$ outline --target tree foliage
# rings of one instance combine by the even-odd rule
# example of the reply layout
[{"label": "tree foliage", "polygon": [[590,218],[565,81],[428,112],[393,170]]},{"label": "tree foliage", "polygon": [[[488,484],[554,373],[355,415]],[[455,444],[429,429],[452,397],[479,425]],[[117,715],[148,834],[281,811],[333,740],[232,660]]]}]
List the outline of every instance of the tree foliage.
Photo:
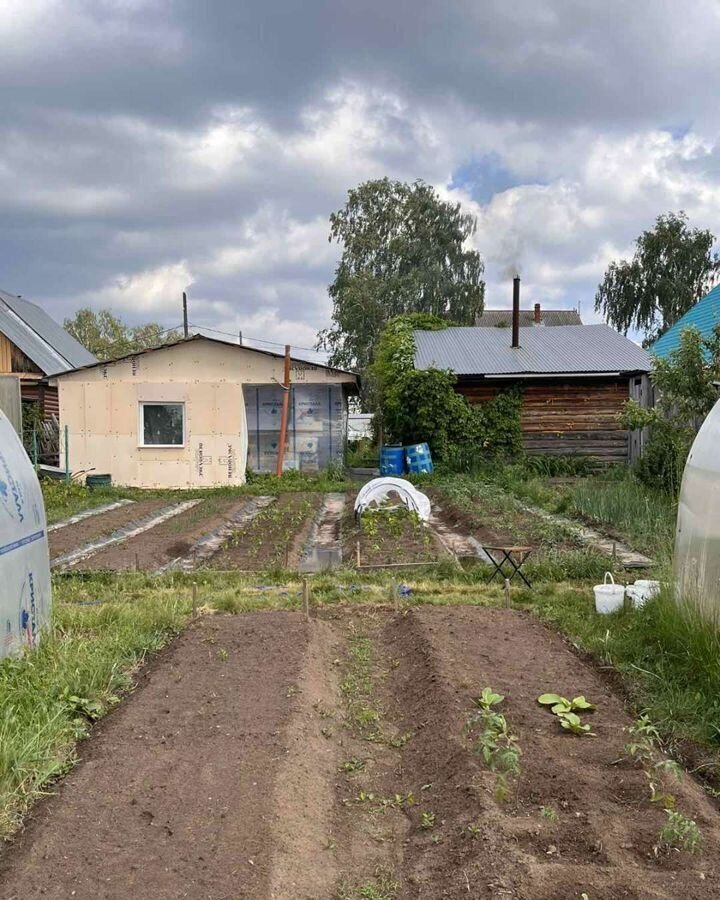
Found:
[{"label": "tree foliage", "polygon": [[659,216],[653,229],[644,231],[636,241],[633,259],[611,263],[596,293],[595,309],[602,312],[608,322],[624,333],[633,328],[645,333],[645,347],[650,345],[707,293],[716,280],[720,271],[720,257],[711,251],[715,238],[711,231],[689,228],[687,215],[683,211]]},{"label": "tree foliage", "polygon": [[625,426],[632,429],[650,427],[650,439],[638,467],[638,473],[642,480],[653,486],[660,486],[675,493],[679,490],[684,466],[696,432],[718,399],[718,391],[715,385],[720,379],[720,326],[707,338],[703,338],[697,328],[682,329],[679,346],[664,358],[655,358],[651,375],[657,398],[656,406],[652,409],[641,408],[635,401],[627,401],[623,419]]},{"label": "tree foliage", "polygon": [[522,443],[520,424],[520,395],[514,391],[501,392],[496,398],[479,405],[470,405],[454,388],[457,379],[453,372],[439,369],[415,370],[414,365],[415,344],[413,330],[440,330],[448,325],[436,316],[421,314],[410,314],[393,318],[384,329],[378,342],[375,359],[370,369],[379,403],[379,416],[387,442],[395,441],[404,444],[428,442],[434,457],[455,467],[466,468],[480,456],[509,456],[520,452]]},{"label": "tree foliage", "polygon": [[78,311],[73,318],[64,320],[63,327],[87,349],[101,360],[108,360],[121,357],[137,351],[154,347],[180,339],[183,334],[179,331],[165,331],[159,323],[152,323],[136,326],[129,326],[107,309],[96,311],[86,308]]},{"label": "tree foliage", "polygon": [[330,216],[330,240],[337,240],[344,248],[329,293],[333,301],[332,326],[319,334],[317,346],[330,351],[330,364],[365,371],[372,360],[375,344],[385,323],[396,315],[415,312],[429,314],[464,325],[473,324],[477,313],[482,309],[484,293],[483,264],[477,251],[466,248],[466,241],[475,232],[475,218],[462,212],[460,205],[441,200],[433,187],[421,181],[409,184],[385,178],[366,182],[349,192],[345,206]]}]

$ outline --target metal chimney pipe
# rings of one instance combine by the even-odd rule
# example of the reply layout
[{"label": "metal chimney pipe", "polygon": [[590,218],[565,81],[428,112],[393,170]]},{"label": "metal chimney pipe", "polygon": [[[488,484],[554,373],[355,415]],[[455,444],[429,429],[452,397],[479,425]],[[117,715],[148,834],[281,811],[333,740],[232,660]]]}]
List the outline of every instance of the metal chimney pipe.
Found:
[{"label": "metal chimney pipe", "polygon": [[519,337],[520,301],[520,276],[515,276],[513,280],[513,297],[512,320],[512,339],[511,348],[520,348]]}]

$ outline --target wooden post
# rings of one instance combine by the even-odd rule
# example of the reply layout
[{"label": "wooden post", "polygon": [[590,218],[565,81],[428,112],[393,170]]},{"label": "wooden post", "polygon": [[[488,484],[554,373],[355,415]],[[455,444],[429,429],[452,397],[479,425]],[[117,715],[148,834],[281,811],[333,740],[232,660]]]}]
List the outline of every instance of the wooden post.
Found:
[{"label": "wooden post", "polygon": [[192,608],[193,616],[197,615],[197,583],[193,581],[192,586]]},{"label": "wooden post", "polygon": [[290,356],[291,345],[285,345],[284,371],[283,390],[281,419],[276,476],[281,477],[283,470],[284,451],[287,433],[287,427],[290,385],[290,365],[291,361]]},{"label": "wooden post", "polygon": [[510,609],[511,607],[511,589],[510,580],[505,577],[504,584],[505,604],[505,608]]},{"label": "wooden post", "polygon": [[310,590],[309,581],[306,577],[303,580],[303,602],[306,619],[309,621],[310,619]]},{"label": "wooden post", "polygon": [[617,543],[613,539],[612,546],[612,553],[613,571],[616,567],[617,555]]},{"label": "wooden post", "polygon": [[285,547],[285,569],[288,569],[289,565],[290,542],[288,541],[287,540]]},{"label": "wooden post", "polygon": [[392,593],[394,612],[397,613],[399,612],[399,601],[400,593],[398,585],[394,584],[392,587]]},{"label": "wooden post", "polygon": [[360,542],[358,539],[356,542],[356,564],[358,568],[360,567],[361,563],[361,555]]},{"label": "wooden post", "polygon": [[71,479],[69,461],[69,428],[67,424],[64,427],[64,452],[65,474],[65,483],[70,485]]}]

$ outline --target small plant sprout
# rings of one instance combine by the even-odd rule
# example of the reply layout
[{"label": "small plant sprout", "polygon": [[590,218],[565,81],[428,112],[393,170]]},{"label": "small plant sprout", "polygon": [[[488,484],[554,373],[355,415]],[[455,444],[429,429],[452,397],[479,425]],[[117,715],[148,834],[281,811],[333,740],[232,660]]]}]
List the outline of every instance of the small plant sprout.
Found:
[{"label": "small plant sprout", "polygon": [[674,810],[665,810],[668,820],[660,830],[658,836],[661,846],[681,850],[686,850],[692,854],[701,850],[703,841],[701,833],[695,821]]},{"label": "small plant sprout", "polygon": [[496,693],[489,688],[485,688],[476,703],[479,708],[466,722],[466,733],[472,733],[479,725],[481,729],[475,741],[475,748],[491,771],[496,772],[495,798],[500,802],[506,800],[509,793],[507,779],[510,775],[517,777],[520,775],[520,761],[521,751],[517,736],[511,733],[506,717],[493,709],[503,701],[504,697]]},{"label": "small plant sprout", "polygon": [[540,811],[543,818],[555,824],[559,821],[559,816],[555,808],[551,806],[542,806]]},{"label": "small plant sprout", "polygon": [[576,711],[594,711],[597,707],[582,695],[575,697],[571,700],[554,693],[548,693],[538,696],[538,703],[550,707],[551,711],[559,719],[562,729],[578,736],[586,735],[590,736],[594,735],[589,725],[583,723]]},{"label": "small plant sprout", "polygon": [[586,735],[590,736],[595,734],[590,729],[590,725],[583,722],[577,714],[569,712],[559,714],[560,724],[563,729],[579,736]]},{"label": "small plant sprout", "polygon": [[435,814],[429,811],[421,812],[421,820],[420,825],[422,829],[427,830],[431,830],[435,827],[436,819]]},{"label": "small plant sprout", "polygon": [[494,692],[491,688],[486,687],[475,701],[478,706],[484,710],[489,710],[494,706],[499,705],[504,700],[504,696]]},{"label": "small plant sprout", "polygon": [[597,707],[588,701],[582,694],[570,700],[555,693],[546,693],[538,696],[538,703],[551,707],[551,711],[556,715],[560,715],[566,713],[581,711],[594,711]]},{"label": "small plant sprout", "polygon": [[474,823],[470,823],[467,827],[466,831],[468,835],[471,839],[476,840],[481,836],[481,827]]}]

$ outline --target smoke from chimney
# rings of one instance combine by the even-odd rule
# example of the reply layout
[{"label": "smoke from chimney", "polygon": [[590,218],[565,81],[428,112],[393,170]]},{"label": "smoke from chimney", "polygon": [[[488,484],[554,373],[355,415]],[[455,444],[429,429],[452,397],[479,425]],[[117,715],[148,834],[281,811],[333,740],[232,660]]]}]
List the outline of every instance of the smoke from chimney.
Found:
[{"label": "smoke from chimney", "polygon": [[519,323],[520,315],[520,277],[516,275],[513,280],[513,296],[512,319],[512,337],[511,348],[520,348],[519,339],[519,333],[520,327]]}]

